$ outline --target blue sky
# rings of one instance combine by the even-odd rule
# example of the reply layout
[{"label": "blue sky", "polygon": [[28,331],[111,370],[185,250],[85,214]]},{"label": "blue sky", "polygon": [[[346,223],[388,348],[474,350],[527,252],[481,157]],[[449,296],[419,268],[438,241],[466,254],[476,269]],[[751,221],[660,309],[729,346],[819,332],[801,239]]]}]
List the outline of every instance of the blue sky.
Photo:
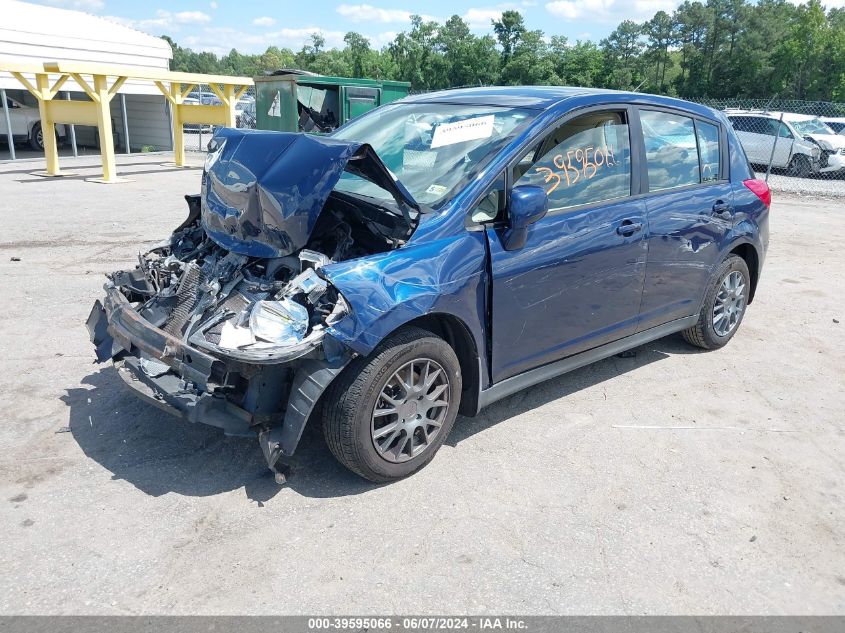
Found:
[{"label": "blue sky", "polygon": [[39,3],[84,11],[109,18],[155,35],[168,34],[182,46],[224,54],[234,47],[243,52],[262,52],[270,45],[286,46],[298,50],[314,31],[321,31],[329,47],[342,45],[343,34],[355,30],[368,37],[374,47],[379,48],[391,40],[399,32],[409,28],[409,15],[416,13],[442,21],[454,14],[460,14],[477,34],[492,32],[489,21],[508,9],[520,10],[530,29],[541,29],[548,35],[564,35],[572,40],[581,39],[601,40],[624,18],[639,20],[650,18],[659,9],[670,11],[678,5],[679,0],[516,0],[500,3],[481,0],[431,0],[422,4],[405,0],[378,0],[334,2],[323,0],[276,1],[190,0],[43,0]]}]

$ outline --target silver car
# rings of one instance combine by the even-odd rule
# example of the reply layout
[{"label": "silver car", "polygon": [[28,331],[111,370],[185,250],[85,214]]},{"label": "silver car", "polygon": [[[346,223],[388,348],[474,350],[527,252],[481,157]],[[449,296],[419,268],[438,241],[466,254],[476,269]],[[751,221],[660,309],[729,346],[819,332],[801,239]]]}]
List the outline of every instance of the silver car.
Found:
[{"label": "silver car", "polygon": [[820,171],[821,150],[815,142],[804,138],[789,122],[780,120],[780,114],[766,111],[734,110],[726,110],[726,114],[736,132],[751,164],[758,165],[768,165],[770,161],[773,168],[785,169],[790,176],[807,177]]}]

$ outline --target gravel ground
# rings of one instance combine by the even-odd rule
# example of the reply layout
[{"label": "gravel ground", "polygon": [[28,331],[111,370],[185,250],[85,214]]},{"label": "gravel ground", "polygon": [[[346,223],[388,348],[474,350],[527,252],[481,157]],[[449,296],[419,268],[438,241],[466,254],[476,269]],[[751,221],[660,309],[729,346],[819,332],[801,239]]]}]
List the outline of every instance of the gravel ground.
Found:
[{"label": "gravel ground", "polygon": [[[825,196],[841,198],[845,197],[845,176],[837,174],[826,173],[807,178],[790,177],[782,173],[770,173],[768,182],[773,191],[784,194],[820,196]],[[756,176],[761,179],[765,179],[765,172],[756,172]]]},{"label": "gravel ground", "polygon": [[96,366],[83,322],[101,290],[104,272],[132,265],[138,249],[162,238],[184,218],[183,193],[197,191],[200,170],[166,167],[167,155],[119,157],[120,173],[133,182],[105,186],[83,180],[99,173],[94,158],[61,161],[79,176],[51,180],[31,175],[38,163],[1,164],[0,290],[5,310],[0,317],[0,365],[4,373],[0,454],[0,613],[67,614],[515,613],[520,614],[840,614],[845,612],[845,494],[843,472],[845,372],[844,252],[839,241],[844,202],[777,196],[772,212],[772,243],[758,293],[736,338],[722,352],[700,353],[673,336],[639,348],[634,358],[612,358],[510,397],[472,419],[459,417],[451,437],[430,466],[411,478],[386,486],[371,485],[335,464],[315,427],[306,431],[288,486],[275,486],[254,439],[224,437],[213,429],[181,422],[135,399],[111,368]]}]

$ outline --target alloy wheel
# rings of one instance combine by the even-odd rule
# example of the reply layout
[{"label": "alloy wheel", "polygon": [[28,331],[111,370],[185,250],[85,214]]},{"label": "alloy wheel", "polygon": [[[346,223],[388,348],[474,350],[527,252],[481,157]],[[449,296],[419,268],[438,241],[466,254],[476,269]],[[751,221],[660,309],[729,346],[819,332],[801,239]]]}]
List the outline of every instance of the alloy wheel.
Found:
[{"label": "alloy wheel", "polygon": [[746,304],[746,285],[744,277],[741,272],[735,270],[724,278],[716,295],[712,315],[713,328],[717,336],[725,337],[735,329],[740,320]]},{"label": "alloy wheel", "polygon": [[449,377],[441,365],[432,359],[420,358],[408,362],[395,371],[385,383],[378,397],[372,414],[371,433],[374,446],[381,457],[393,463],[403,462],[418,456],[426,450],[438,435],[448,412],[451,395]]}]

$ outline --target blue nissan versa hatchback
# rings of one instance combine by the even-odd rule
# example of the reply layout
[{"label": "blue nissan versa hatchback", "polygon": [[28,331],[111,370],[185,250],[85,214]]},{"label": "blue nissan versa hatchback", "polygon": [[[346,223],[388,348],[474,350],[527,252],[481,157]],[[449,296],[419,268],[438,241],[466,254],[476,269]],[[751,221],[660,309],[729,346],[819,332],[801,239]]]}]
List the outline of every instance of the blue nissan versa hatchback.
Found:
[{"label": "blue nissan versa hatchback", "polygon": [[327,136],[221,129],[210,143],[199,195],[187,195],[189,215],[168,239],[140,257],[136,269],[113,273],[87,321],[100,363],[112,358],[123,380],[152,403],[189,420],[217,426],[228,434],[256,434],[269,467],[284,482],[283,461],[294,452],[308,418],[320,419],[329,448],[340,462],[366,479],[385,482],[411,474],[431,460],[460,414],[472,415],[490,403],[536,383],[666,335],[681,331],[689,343],[707,349],[721,348],[734,336],[755,293],[768,241],[769,189],[752,171],[726,117],[706,107],[670,98],[581,88],[512,87],[451,90],[410,97],[367,113]]}]

